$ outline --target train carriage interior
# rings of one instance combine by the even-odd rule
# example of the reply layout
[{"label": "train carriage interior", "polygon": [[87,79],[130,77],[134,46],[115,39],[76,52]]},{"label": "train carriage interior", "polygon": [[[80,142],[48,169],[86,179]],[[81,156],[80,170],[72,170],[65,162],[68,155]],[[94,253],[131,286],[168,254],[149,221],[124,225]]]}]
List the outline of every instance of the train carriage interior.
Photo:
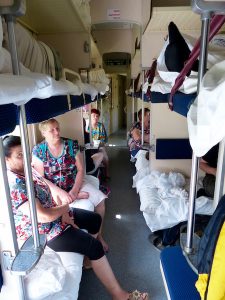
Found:
[{"label": "train carriage interior", "polygon": [[225,200],[224,196],[225,156],[225,0],[219,0],[0,0],[0,192],[0,300],[148,300],[225,300]]}]

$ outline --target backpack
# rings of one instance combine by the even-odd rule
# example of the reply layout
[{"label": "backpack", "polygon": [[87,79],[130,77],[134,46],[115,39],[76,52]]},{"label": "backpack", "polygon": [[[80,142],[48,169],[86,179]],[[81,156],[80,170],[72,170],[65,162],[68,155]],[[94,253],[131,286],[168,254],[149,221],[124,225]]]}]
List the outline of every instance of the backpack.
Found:
[{"label": "backpack", "polygon": [[201,296],[201,300],[225,300],[225,236],[225,196],[223,196],[220,201],[206,228],[204,233],[200,241],[198,257],[197,264],[197,268],[199,276],[196,283],[196,287]]}]

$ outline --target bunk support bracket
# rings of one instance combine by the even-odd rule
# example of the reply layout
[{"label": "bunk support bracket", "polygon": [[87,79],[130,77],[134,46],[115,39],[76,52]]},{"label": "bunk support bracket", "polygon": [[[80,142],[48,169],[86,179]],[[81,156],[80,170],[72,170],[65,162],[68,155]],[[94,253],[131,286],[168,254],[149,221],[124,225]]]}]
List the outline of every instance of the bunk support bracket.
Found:
[{"label": "bunk support bracket", "polygon": [[11,251],[2,251],[2,260],[4,269],[9,271],[11,268],[12,262],[14,258],[14,256],[13,256]]}]

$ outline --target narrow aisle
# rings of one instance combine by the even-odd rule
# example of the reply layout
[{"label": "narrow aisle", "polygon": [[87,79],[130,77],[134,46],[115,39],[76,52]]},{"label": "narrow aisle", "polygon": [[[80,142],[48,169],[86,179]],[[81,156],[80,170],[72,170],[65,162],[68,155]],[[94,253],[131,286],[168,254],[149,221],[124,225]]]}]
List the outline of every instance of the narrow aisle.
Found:
[{"label": "narrow aisle", "polygon": [[[104,239],[109,243],[110,250],[107,256],[116,276],[123,287],[128,290],[132,290],[137,289],[149,292],[151,300],[162,300],[166,299],[162,280],[159,267],[159,252],[148,242],[149,230],[139,209],[139,198],[132,186],[132,176],[135,171],[134,166],[130,163],[129,158],[128,149],[124,147],[108,147],[108,151],[110,159],[110,167],[111,177],[109,184],[112,193],[106,203],[106,214],[104,224]],[[79,295],[79,300],[107,300],[111,299],[99,281],[94,274],[92,270],[85,270],[83,272]],[[119,216],[122,218],[115,218]]]}]

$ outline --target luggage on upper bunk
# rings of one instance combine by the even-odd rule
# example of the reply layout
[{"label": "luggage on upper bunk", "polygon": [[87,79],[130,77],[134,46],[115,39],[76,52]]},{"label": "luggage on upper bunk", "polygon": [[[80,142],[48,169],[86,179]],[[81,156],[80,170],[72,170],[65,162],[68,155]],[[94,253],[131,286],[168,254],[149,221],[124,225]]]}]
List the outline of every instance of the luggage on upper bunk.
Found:
[{"label": "luggage on upper bunk", "polygon": [[[167,46],[165,50],[165,64],[168,70],[168,71],[177,72],[181,72],[185,64],[185,63],[188,59],[191,52],[191,51],[188,46],[188,45],[178,29],[176,25],[172,22],[171,21],[168,27],[169,43]],[[198,61],[196,61],[192,68],[195,72],[198,72]],[[188,77],[190,74],[190,70],[187,75]]]},{"label": "luggage on upper bunk", "polygon": [[225,250],[224,246],[225,240],[225,196],[223,196],[220,201],[216,209],[207,226],[203,236],[200,241],[198,257],[198,263],[197,267],[199,275],[198,279],[196,283],[196,287],[200,294],[202,300],[225,300]]}]

